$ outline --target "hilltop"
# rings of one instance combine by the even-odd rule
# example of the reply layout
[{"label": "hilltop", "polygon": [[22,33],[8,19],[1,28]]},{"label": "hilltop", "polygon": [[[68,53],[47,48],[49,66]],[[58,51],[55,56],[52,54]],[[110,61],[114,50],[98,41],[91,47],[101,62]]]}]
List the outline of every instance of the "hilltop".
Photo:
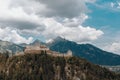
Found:
[{"label": "hilltop", "polygon": [[0,59],[1,57],[0,64],[0,80],[118,80],[120,79],[120,75],[113,73],[115,72],[110,72],[110,71],[97,65],[95,65],[89,62],[84,59],[72,56],[70,57],[56,57],[49,55],[42,51],[40,54],[27,54],[15,56],[9,57],[5,55],[0,54]]}]

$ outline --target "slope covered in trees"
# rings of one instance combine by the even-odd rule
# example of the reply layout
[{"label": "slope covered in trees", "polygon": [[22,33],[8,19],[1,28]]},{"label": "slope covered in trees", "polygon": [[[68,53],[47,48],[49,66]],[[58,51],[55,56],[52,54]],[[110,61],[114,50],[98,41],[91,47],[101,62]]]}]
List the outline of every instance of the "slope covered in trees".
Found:
[{"label": "slope covered in trees", "polygon": [[10,57],[1,54],[0,57],[0,80],[118,80],[120,79],[120,75],[118,74],[116,74],[104,68],[102,68],[97,65],[92,64],[85,60],[80,58],[74,57],[54,57],[50,55],[48,55],[44,52],[41,52],[41,54],[28,54],[16,56]]}]

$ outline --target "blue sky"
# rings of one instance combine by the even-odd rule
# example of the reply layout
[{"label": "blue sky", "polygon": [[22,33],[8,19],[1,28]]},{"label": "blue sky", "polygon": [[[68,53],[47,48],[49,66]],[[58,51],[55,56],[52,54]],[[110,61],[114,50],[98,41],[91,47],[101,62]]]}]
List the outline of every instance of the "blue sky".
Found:
[{"label": "blue sky", "polygon": [[[94,4],[93,5],[89,4],[88,5],[88,6],[91,11],[92,12],[88,14],[90,18],[86,20],[87,21],[83,24],[86,25],[92,26],[98,28],[102,28],[107,27],[114,31],[119,31],[120,27],[120,21],[119,23],[120,19],[120,9],[117,10],[117,7],[113,8],[115,9],[112,9],[110,4],[111,4],[112,1],[113,3],[118,4],[115,2],[119,2],[115,0],[102,0],[104,1],[100,0],[98,1]],[[115,11],[116,8],[117,11]]]},{"label": "blue sky", "polygon": [[0,11],[0,39],[6,41],[8,41],[19,44],[22,43],[26,43],[28,44],[32,42],[36,39],[39,39],[43,41],[49,42],[51,41],[58,36],[60,36],[67,39],[71,41],[73,41],[79,44],[86,43],[90,43],[104,50],[105,50],[119,54],[120,54],[120,36],[119,38],[120,32],[120,0],[51,0],[53,1],[47,0],[0,0],[0,6],[1,4]]},{"label": "blue sky", "polygon": [[[88,6],[91,11],[88,15],[89,15],[89,17],[85,22],[83,25],[89,26],[88,25],[98,29],[101,29],[104,33],[104,35],[99,39],[101,40],[98,40],[95,42],[92,43],[99,47],[102,48],[107,45],[110,45],[108,46],[107,46],[105,50],[112,51],[118,53],[119,53],[120,50],[119,49],[120,47],[118,47],[120,44],[119,40],[120,40],[119,36],[120,34],[120,7],[119,9],[120,5],[120,0],[99,0],[99,1],[97,0],[96,3],[91,5],[92,4],[88,4]],[[114,4],[114,6],[111,5]]]}]

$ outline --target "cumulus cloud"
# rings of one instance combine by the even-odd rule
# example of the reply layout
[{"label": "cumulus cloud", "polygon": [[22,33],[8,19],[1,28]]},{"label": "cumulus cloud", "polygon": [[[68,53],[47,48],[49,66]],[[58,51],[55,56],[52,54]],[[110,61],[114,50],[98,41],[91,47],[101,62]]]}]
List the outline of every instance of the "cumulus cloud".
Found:
[{"label": "cumulus cloud", "polygon": [[[109,30],[111,31],[106,31],[106,33],[107,34],[103,35],[104,36],[97,40],[99,41],[97,43],[100,48],[106,51],[115,53],[120,55],[120,31],[118,30],[119,31],[115,31],[111,30],[113,31]],[[106,28],[106,30],[110,29],[111,28]],[[95,42],[95,44],[96,44],[96,43]]]},{"label": "cumulus cloud", "polygon": [[5,41],[10,41],[16,43],[24,43],[22,42],[26,43],[29,43],[33,41],[33,39],[34,38],[30,37],[27,39],[18,34],[19,33],[15,30],[11,30],[10,28],[3,28],[5,29],[1,28],[0,29],[0,39],[4,40]]},{"label": "cumulus cloud", "polygon": [[120,42],[113,42],[113,43],[106,46],[105,47],[104,49],[108,51],[110,51],[116,53],[120,55]]},{"label": "cumulus cloud", "polygon": [[[54,38],[58,36],[60,36],[64,38],[65,36],[66,39],[78,42],[85,42],[93,40],[95,40],[104,33],[100,30],[97,30],[88,26],[88,27],[79,26],[77,27],[66,27],[60,23],[56,21],[52,18],[49,18],[45,20],[44,23],[46,26],[46,28],[44,32],[43,33],[44,36],[49,39]],[[57,26],[54,26],[55,25]]]},{"label": "cumulus cloud", "polygon": [[73,19],[66,18],[63,20],[63,24],[64,26],[73,27],[78,27],[78,26],[83,24],[81,23],[84,23],[87,18],[88,20],[88,16],[84,14],[81,14],[80,16],[76,18],[77,17],[71,18]]},{"label": "cumulus cloud", "polygon": [[68,18],[79,17],[80,15],[81,14],[89,12],[89,10],[86,5],[86,3],[96,2],[94,1],[96,0],[51,0],[53,1],[47,0],[36,0],[41,3],[42,3],[47,7],[47,11],[43,12],[43,14],[41,14],[49,17],[54,16],[67,17]]},{"label": "cumulus cloud", "polygon": [[[96,30],[95,28],[91,28],[90,26],[86,27],[82,26],[86,19],[88,19],[88,15],[87,14],[90,10],[87,8],[86,3],[91,3],[91,4],[95,2],[95,0],[52,0],[54,1],[46,0],[0,0],[0,6],[1,4],[0,11],[0,28],[3,34],[10,34],[8,35],[4,35],[5,37],[4,39],[2,35],[1,34],[0,39],[1,39],[14,42],[17,43],[25,42],[28,43],[32,41],[32,38],[27,39],[20,35],[21,34],[26,35],[24,34],[29,34],[34,37],[36,35],[44,36],[46,39],[50,39],[54,38],[58,36],[64,37],[67,39],[72,40],[77,42],[90,41],[98,39],[98,37],[102,35],[104,33],[100,30]],[[19,30],[19,34],[18,32]],[[14,38],[16,39],[13,39]]]},{"label": "cumulus cloud", "polygon": [[[28,8],[30,5],[27,4],[31,4],[32,5],[33,0],[32,2],[31,2],[27,0],[28,1],[20,0],[22,1],[17,0],[3,0],[5,1],[1,0],[0,1],[0,6],[1,4],[0,11],[0,23],[3,27],[4,24],[4,26],[8,26],[20,29],[32,29],[37,27],[43,24],[39,23],[41,22],[41,18],[38,18],[40,17],[33,12],[35,11],[31,9],[31,7],[27,9],[26,8],[27,5]],[[17,6],[17,1],[18,1],[19,4]],[[23,6],[22,7],[23,4],[26,5],[26,6]],[[35,9],[37,8],[35,7],[34,7]],[[35,5],[35,0],[34,3]],[[21,2],[21,5],[20,4]]]}]

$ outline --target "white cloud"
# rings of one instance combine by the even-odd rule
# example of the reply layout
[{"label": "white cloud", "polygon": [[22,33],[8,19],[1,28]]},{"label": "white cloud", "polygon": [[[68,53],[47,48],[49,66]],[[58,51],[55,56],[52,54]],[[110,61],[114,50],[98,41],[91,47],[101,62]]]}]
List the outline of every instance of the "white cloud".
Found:
[{"label": "white cloud", "polygon": [[106,50],[110,52],[113,52],[120,55],[120,42],[113,42],[113,43],[106,46],[105,46],[104,50]]},{"label": "white cloud", "polygon": [[29,43],[33,41],[33,39],[34,38],[30,37],[27,39],[18,34],[19,33],[15,30],[13,30],[9,28],[3,28],[5,29],[1,28],[0,29],[0,39],[6,41],[10,41],[16,43]]},{"label": "white cloud", "polygon": [[[61,36],[74,41],[79,42],[90,41],[98,39],[98,37],[102,35],[104,33],[100,30],[96,30],[95,28],[87,27],[83,27],[82,25],[88,17],[88,16],[85,14],[89,12],[89,10],[86,5],[86,3],[93,3],[96,1],[94,0],[58,0],[60,1],[56,0],[51,1],[47,0],[0,0],[0,6],[1,4],[0,11],[0,20],[1,32],[2,30],[5,37],[4,39],[2,35],[1,34],[0,39],[10,41],[17,43],[19,43],[23,42],[28,43],[32,41],[32,38],[27,39],[19,35],[21,34],[25,35],[26,34],[30,34],[34,37],[36,35],[45,36],[46,39],[49,39],[54,38],[58,36]],[[15,30],[17,29],[18,31]],[[9,29],[8,27],[9,25]],[[19,34],[18,32],[19,30]],[[11,30],[12,29],[14,30]],[[7,35],[8,34],[10,35]]]},{"label": "white cloud", "polygon": [[51,0],[53,1],[47,0],[36,0],[40,3],[41,3],[46,6],[47,10],[46,8],[46,11],[41,13],[40,11],[40,15],[41,14],[48,17],[58,16],[59,17],[67,17],[68,18],[79,17],[81,14],[89,12],[89,10],[86,5],[86,3],[92,3],[96,1],[94,0]]},{"label": "white cloud", "polygon": [[[103,40],[106,42],[103,44],[104,46],[102,46],[103,49],[108,51],[111,52],[115,53],[120,55],[120,36],[119,38],[120,34],[120,31],[117,31],[113,33],[113,31],[109,33],[112,35],[108,36],[103,36],[107,38],[107,39]],[[109,34],[108,33],[108,35],[109,35]],[[105,40],[106,40],[107,41],[105,41]],[[106,45],[104,45],[104,44],[105,44]]]},{"label": "white cloud", "polygon": [[[100,30],[97,30],[93,28],[89,27],[77,26],[79,27],[67,27],[60,23],[56,21],[52,18],[50,18],[46,19],[45,21],[43,21],[46,26],[46,28],[44,32],[43,33],[44,36],[48,39],[54,38],[58,36],[65,37],[66,39],[78,42],[85,42],[95,40],[99,38],[97,37],[99,37],[104,33]],[[54,26],[55,25],[57,26]]]},{"label": "white cloud", "polygon": [[[33,28],[32,29],[37,27],[41,25],[43,24],[40,24],[41,20],[41,18],[33,12],[37,11],[36,10],[38,5],[36,1],[31,1],[33,2],[26,0],[28,1],[20,0],[22,1],[16,0],[0,0],[1,7],[0,8],[0,23],[3,27],[4,24],[4,26],[8,26],[20,29],[29,29]],[[33,9],[31,9],[30,4],[31,4],[34,3],[33,7],[32,5]],[[21,6],[24,5],[26,6]],[[36,3],[36,7],[35,5]],[[15,1],[17,2],[14,2]],[[15,6],[16,5],[18,6]],[[28,7],[30,8],[27,8]]]},{"label": "white cloud", "polygon": [[119,8],[120,8],[120,2],[111,2],[111,7],[115,9],[116,7],[116,9]]},{"label": "white cloud", "polygon": [[63,20],[63,24],[64,26],[73,27],[78,27],[78,26],[83,24],[84,23],[87,18],[88,20],[88,16],[85,14],[81,14],[80,16],[76,18],[77,17],[71,18],[73,19],[66,18]]}]

